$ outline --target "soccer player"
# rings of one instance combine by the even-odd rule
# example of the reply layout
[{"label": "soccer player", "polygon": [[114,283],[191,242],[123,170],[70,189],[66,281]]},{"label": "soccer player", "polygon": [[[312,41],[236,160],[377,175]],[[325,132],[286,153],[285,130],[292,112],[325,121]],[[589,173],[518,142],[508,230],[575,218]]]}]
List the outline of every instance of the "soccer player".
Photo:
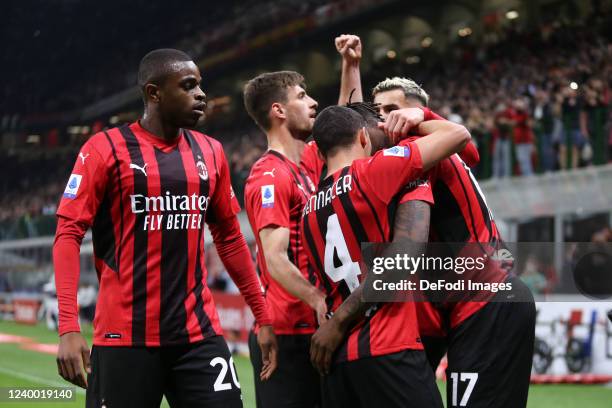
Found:
[{"label": "soccer player", "polygon": [[[303,211],[302,233],[308,258],[315,268],[330,301],[330,311],[335,312],[351,292],[359,288],[364,276],[360,267],[362,242],[390,242],[392,220],[389,214],[389,208],[394,198],[408,182],[415,180],[440,160],[462,149],[470,137],[464,127],[445,121],[423,121],[424,111],[412,108],[420,117],[410,123],[418,133],[428,135],[415,141],[403,141],[397,146],[380,151],[370,158],[372,146],[371,134],[378,133],[377,121],[366,121],[362,115],[349,107],[333,106],[325,109],[318,115],[313,128],[313,136],[321,153],[325,158],[329,175],[319,185],[317,192],[310,197]],[[420,341],[414,303],[396,302],[372,307],[357,321],[346,322],[347,335],[333,357],[333,365],[331,370],[333,349],[318,348],[313,337],[311,359],[323,374],[323,406],[390,407],[442,407],[442,402]],[[323,323],[319,331],[324,329],[330,323]]]},{"label": "soccer player", "polygon": [[[245,206],[258,246],[257,262],[275,332],[278,339],[280,364],[277,373],[266,383],[255,379],[257,407],[314,407],[320,405],[320,378],[309,360],[310,338],[319,323],[324,320],[328,309],[323,292],[317,288],[315,275],[304,251],[299,229],[302,209],[315,188],[313,180],[318,181],[322,165],[314,144],[306,145],[305,140],[311,133],[318,103],[308,96],[302,75],[291,71],[281,71],[259,75],[248,82],[244,90],[244,101],[247,112],[265,133],[268,141],[268,150],[253,166],[245,187]],[[336,49],[343,56],[340,101],[345,102],[353,88],[361,99],[359,68],[361,50],[359,36],[343,35],[335,39]],[[260,371],[261,359],[251,335],[250,348],[254,370]]]},{"label": "soccer player", "polygon": [[[444,353],[448,353],[447,377],[450,381],[447,391],[447,406],[492,407],[525,407],[527,402],[535,332],[535,309],[532,295],[519,278],[509,275],[497,261],[488,261],[485,270],[486,276],[477,277],[479,282],[510,283],[513,291],[496,293],[495,298],[483,299],[482,292],[475,301],[449,302],[423,303],[417,303],[420,330],[431,366],[435,370]],[[394,238],[423,243],[429,234],[429,242],[444,242],[467,245],[455,245],[454,256],[463,251],[473,255],[478,245],[488,257],[503,246],[503,242],[481,189],[466,164],[456,154],[442,161],[429,172],[426,178],[427,182],[414,187],[401,198],[394,224],[395,231],[402,231]],[[412,81],[400,77],[380,82],[373,90],[374,102],[380,104],[380,114],[386,119],[396,110],[427,105],[428,97],[424,90]]]},{"label": "soccer player", "polygon": [[[385,119],[384,128],[389,137],[396,140],[400,137],[404,136],[408,133],[410,124],[402,114],[396,115],[398,110],[410,107],[428,108],[429,102],[429,95],[414,81],[408,78],[394,77],[383,80],[373,90],[374,101],[381,116]],[[466,145],[463,151],[459,153],[461,157],[469,166],[473,167],[477,165],[479,161],[479,154],[475,145],[471,142]],[[429,109],[425,109],[426,116],[425,120],[443,120],[445,119]]]},{"label": "soccer player", "polygon": [[[179,50],[159,49],[146,54],[140,63],[138,77],[145,105],[143,117],[137,122],[94,134],[81,148],[58,209],[58,224],[53,253],[59,308],[59,330],[58,371],[64,379],[87,389],[87,407],[158,407],[164,394],[171,406],[208,407],[242,407],[241,392],[231,355],[224,339],[211,293],[206,284],[206,268],[204,262],[204,221],[208,224],[220,257],[253,312],[260,327],[258,338],[263,356],[262,378],[268,379],[276,367],[276,342],[254,267],[236,216],[239,207],[231,189],[228,165],[221,144],[208,136],[191,130],[203,115],[206,104],[199,70],[189,56]],[[79,247],[86,230],[92,226],[96,270],[100,283],[91,356],[78,324],[76,295],[79,276]]]}]

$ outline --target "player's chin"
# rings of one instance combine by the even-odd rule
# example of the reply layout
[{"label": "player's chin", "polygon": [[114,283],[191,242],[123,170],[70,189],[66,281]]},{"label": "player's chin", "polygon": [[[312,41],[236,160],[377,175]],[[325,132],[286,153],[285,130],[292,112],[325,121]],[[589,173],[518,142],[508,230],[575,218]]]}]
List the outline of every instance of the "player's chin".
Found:
[{"label": "player's chin", "polygon": [[204,121],[205,115],[202,113],[198,111],[191,111],[187,116],[186,114],[183,120],[183,125],[182,127],[188,128],[192,128],[197,127],[197,125]]}]

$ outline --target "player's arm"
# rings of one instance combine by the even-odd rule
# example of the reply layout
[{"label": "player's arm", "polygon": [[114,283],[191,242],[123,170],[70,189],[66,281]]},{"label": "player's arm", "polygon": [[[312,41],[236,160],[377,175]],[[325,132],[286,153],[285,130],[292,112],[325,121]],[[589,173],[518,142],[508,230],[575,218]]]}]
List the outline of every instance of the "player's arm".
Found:
[{"label": "player's arm", "polygon": [[355,35],[345,34],[338,36],[335,40],[335,45],[342,58],[341,84],[338,105],[344,105],[348,103],[350,98],[350,102],[362,102],[363,98],[360,75],[360,62],[362,54],[362,45],[359,37]]},{"label": "player's arm", "polygon": [[219,256],[226,269],[250,308],[260,328],[257,339],[262,353],[263,367],[259,377],[263,380],[269,379],[277,365],[278,346],[272,325],[272,321],[268,314],[266,304],[247,243],[241,231],[237,215],[240,209],[239,205],[231,187],[228,164],[222,149],[219,144],[220,156],[219,180],[211,201],[210,214],[207,220],[213,240]]},{"label": "player's arm", "polygon": [[258,343],[262,352],[263,365],[260,378],[267,381],[277,367],[277,342],[273,331],[272,322],[268,314],[266,305],[247,243],[241,231],[238,219],[235,214],[222,220],[216,220],[208,224],[220,259],[248,305],[253,313],[260,328],[258,335]]},{"label": "player's arm", "polygon": [[[333,354],[353,325],[362,319],[367,310],[376,304],[367,301],[367,293],[372,287],[372,281],[376,279],[386,282],[396,282],[406,278],[406,276],[384,273],[380,275],[369,273],[359,286],[338,308],[330,319],[318,329],[311,339],[311,361],[321,374],[328,374]],[[399,205],[394,222],[394,237],[392,244],[388,246],[381,256],[386,257],[395,257],[397,249],[411,257],[418,257],[425,252],[429,234],[430,212],[430,204],[424,201],[413,200]]]},{"label": "player's arm", "polygon": [[105,191],[108,175],[105,165],[105,161],[94,146],[94,137],[83,146],[76,161],[58,209],[58,222],[53,249],[53,262],[59,313],[59,346],[56,360],[59,374],[62,378],[80,387],[87,388],[86,375],[90,370],[89,349],[86,341],[80,332],[78,317],[77,295],[80,272],[80,245],[87,230],[92,223]]},{"label": "player's arm", "polygon": [[413,141],[419,149],[424,171],[428,170],[434,166],[440,161],[452,155],[461,151],[471,139],[470,132],[463,126],[449,121],[435,120],[430,121],[423,121],[416,127],[417,133],[424,136]]},{"label": "player's arm", "polygon": [[[470,140],[462,151],[458,153],[461,159],[470,167],[476,166],[479,162],[480,158],[477,146]],[[428,108],[422,108],[424,111],[424,121],[433,120],[447,120]]]},{"label": "player's arm", "polygon": [[[400,109],[390,112],[386,121],[379,123],[379,128],[381,128],[391,140],[392,144],[396,144],[400,140],[408,135],[411,129],[417,126],[424,121],[439,120],[444,121],[447,120],[425,107],[419,107],[417,108],[406,108]],[[459,153],[460,157],[471,167],[477,165],[479,161],[479,154],[476,146],[470,140]]]},{"label": "player's arm", "polygon": [[80,246],[83,238],[88,228],[88,225],[59,216],[53,250],[53,258],[59,314],[59,327],[60,341],[56,360],[59,375],[66,380],[78,386],[87,388],[86,376],[83,372],[83,367],[87,373],[91,372],[88,345],[81,333],[78,318],[77,293],[80,274]]},{"label": "player's arm", "polygon": [[288,228],[284,227],[268,227],[260,230],[259,235],[262,245],[263,252],[268,270],[272,278],[280,284],[284,289],[310,306],[316,312],[319,325],[324,321],[327,310],[325,299],[325,295],[305,278],[297,267],[288,259],[287,252],[289,246],[290,232]]}]

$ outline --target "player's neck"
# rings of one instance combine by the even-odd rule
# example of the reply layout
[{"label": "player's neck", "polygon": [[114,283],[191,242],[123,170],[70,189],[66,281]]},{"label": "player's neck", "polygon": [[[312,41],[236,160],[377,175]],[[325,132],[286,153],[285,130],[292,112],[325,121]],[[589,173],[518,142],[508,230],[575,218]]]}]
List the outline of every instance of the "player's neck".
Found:
[{"label": "player's neck", "polygon": [[142,127],[150,133],[155,136],[159,138],[164,140],[169,141],[176,139],[180,134],[180,129],[175,126],[167,124],[162,122],[159,116],[148,114],[145,110],[145,113],[139,122]]},{"label": "player's neck", "polygon": [[363,158],[363,156],[358,149],[356,145],[352,147],[338,151],[332,156],[327,158],[326,162],[327,168],[327,174],[332,174],[346,167],[351,165],[353,161],[358,159]]},{"label": "player's neck", "polygon": [[268,149],[274,150],[282,154],[298,166],[301,160],[301,156],[305,146],[305,142],[301,140],[294,138],[288,130],[284,128],[274,128],[267,132],[268,145]]}]

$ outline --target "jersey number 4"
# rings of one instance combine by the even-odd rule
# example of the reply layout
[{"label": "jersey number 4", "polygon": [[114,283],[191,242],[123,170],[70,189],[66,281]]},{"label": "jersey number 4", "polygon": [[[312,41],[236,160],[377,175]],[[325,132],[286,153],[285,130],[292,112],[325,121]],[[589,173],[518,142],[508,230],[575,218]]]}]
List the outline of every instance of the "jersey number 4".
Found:
[{"label": "jersey number 4", "polygon": [[359,263],[352,261],[347,245],[342,232],[337,214],[332,214],[327,221],[327,226],[326,241],[324,259],[325,273],[336,283],[344,280],[351,292],[359,286],[359,279],[358,277],[361,273]]}]

